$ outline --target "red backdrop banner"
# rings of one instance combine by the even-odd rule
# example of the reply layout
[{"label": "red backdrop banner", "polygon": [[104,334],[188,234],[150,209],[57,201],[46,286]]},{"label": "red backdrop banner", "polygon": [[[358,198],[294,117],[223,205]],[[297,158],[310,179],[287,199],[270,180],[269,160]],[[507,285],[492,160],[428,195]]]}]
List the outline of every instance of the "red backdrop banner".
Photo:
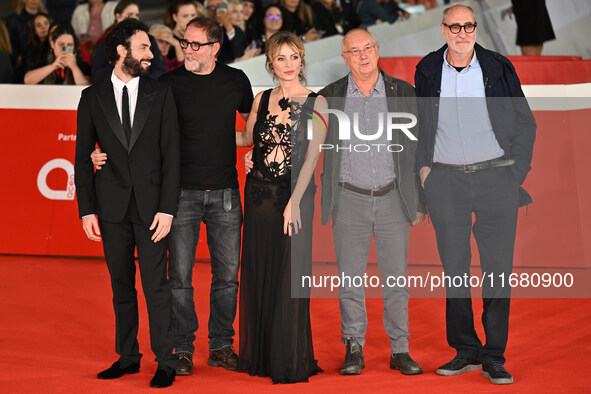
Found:
[{"label": "red backdrop banner", "polygon": [[[0,108],[0,150],[1,154],[0,181],[2,188],[1,215],[4,223],[0,228],[0,254],[20,254],[74,256],[103,256],[102,244],[87,240],[78,217],[73,179],[76,124],[76,110],[10,109]],[[556,100],[557,109],[534,110],[538,126],[531,171],[524,185],[535,201],[529,207],[527,217],[525,209],[520,209],[514,265],[526,267],[591,267],[591,257],[585,246],[591,245],[591,185],[588,181],[591,163],[587,149],[591,146],[591,135],[588,131],[591,118],[591,106],[580,109],[566,109]],[[562,66],[555,66],[554,72],[548,74],[549,64],[579,63],[582,67],[567,78],[580,82],[591,81],[590,61],[552,58],[545,62],[535,62],[530,59],[515,61],[521,80],[537,84],[557,84],[557,75],[564,75]],[[433,228],[427,222],[411,230],[409,264],[439,265]],[[320,186],[317,192],[314,231],[315,245],[313,259],[318,262],[335,262],[332,238],[332,226],[320,226]],[[397,59],[382,59],[381,64],[389,74],[409,77],[418,58]],[[196,258],[209,259],[205,230],[203,227]],[[248,149],[240,148],[237,155],[237,167],[242,191],[245,179],[242,156]],[[474,262],[478,262],[476,245],[473,241]],[[551,86],[563,93],[568,86]],[[238,115],[238,129],[245,124]],[[591,92],[591,84],[586,84],[586,89]],[[397,70],[403,63],[405,71]],[[375,261],[375,255],[371,254],[370,261]],[[318,170],[316,184],[320,185]]]}]

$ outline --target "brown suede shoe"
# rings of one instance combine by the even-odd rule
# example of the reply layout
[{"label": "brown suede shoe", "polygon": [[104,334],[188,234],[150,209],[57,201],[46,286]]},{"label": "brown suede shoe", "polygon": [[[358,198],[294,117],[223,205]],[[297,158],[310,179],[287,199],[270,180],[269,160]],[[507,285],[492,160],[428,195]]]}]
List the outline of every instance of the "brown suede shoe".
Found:
[{"label": "brown suede shoe", "polygon": [[237,366],[238,358],[231,345],[229,345],[217,350],[209,352],[208,364],[209,366],[220,367],[220,366],[228,370],[236,370]]}]

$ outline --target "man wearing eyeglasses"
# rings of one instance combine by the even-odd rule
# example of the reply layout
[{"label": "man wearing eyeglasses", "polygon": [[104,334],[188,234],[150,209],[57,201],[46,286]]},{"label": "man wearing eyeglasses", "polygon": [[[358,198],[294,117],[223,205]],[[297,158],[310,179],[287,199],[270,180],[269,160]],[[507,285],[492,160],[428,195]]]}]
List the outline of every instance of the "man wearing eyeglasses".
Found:
[{"label": "man wearing eyeglasses", "polygon": [[[360,131],[365,136],[361,138],[351,131],[351,140],[340,140],[339,122],[331,120],[325,143],[341,148],[324,150],[322,193],[322,223],[327,224],[333,218],[334,243],[339,275],[353,278],[363,276],[367,265],[372,234],[375,242],[378,267],[384,284],[387,277],[405,277],[408,251],[409,227],[421,223],[424,219],[425,208],[418,203],[418,186],[414,158],[416,142],[395,131],[389,141],[384,133],[377,139],[369,142],[374,148],[369,151],[354,148],[369,143],[361,139],[377,132],[381,118],[388,112],[404,112],[417,113],[414,89],[409,83],[387,75],[378,68],[379,48],[373,35],[364,30],[356,29],[347,33],[343,40],[343,59],[351,71],[347,76],[329,85],[319,92],[331,102],[331,108],[345,112],[350,120],[357,118]],[[341,318],[342,341],[346,346],[345,360],[340,369],[341,375],[359,375],[365,367],[363,352],[367,322],[364,287],[349,286],[340,287],[339,299]],[[391,345],[390,367],[406,375],[422,374],[422,367],[410,357],[408,341],[408,288],[383,285],[383,323]],[[403,150],[395,152],[384,147],[393,144],[403,145]]]},{"label": "man wearing eyeglasses", "polygon": [[444,10],[441,31],[447,44],[423,58],[416,67],[415,82],[421,115],[416,161],[427,206],[435,230],[439,253],[446,276],[452,278],[470,275],[470,236],[473,231],[479,251],[484,281],[482,286],[483,306],[482,320],[486,339],[484,347],[475,331],[469,285],[447,287],[446,322],[448,344],[456,350],[456,357],[436,370],[439,375],[450,376],[482,369],[482,375],[495,384],[511,384],[514,378],[504,369],[510,302],[510,288],[501,286],[499,278],[510,275],[512,269],[518,207],[531,203],[531,197],[520,187],[530,169],[536,125],[523,93],[514,68],[508,59],[476,44],[477,24],[472,8],[461,5],[455,5]]},{"label": "man wearing eyeglasses", "polygon": [[169,274],[173,297],[173,325],[175,350],[179,363],[176,371],[178,375],[191,375],[193,369],[192,356],[195,349],[193,344],[198,324],[193,297],[192,275],[201,222],[206,223],[207,241],[211,257],[212,282],[210,291],[209,350],[208,364],[232,370],[236,368],[237,356],[232,347],[234,334],[233,323],[236,315],[242,212],[236,166],[236,111],[246,120],[253,101],[252,89],[249,80],[243,72],[216,61],[223,39],[223,31],[218,23],[208,18],[197,17],[189,22],[180,44],[185,54],[185,65],[162,76],[159,80],[171,86],[178,111],[180,136],[181,190],[178,201],[178,212],[171,229],[169,245]]}]

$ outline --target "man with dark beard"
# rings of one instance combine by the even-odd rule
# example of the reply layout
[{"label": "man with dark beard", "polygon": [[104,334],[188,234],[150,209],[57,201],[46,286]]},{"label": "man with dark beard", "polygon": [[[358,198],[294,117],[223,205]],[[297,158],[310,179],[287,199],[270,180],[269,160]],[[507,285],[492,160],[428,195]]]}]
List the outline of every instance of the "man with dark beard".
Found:
[{"label": "man with dark beard", "polygon": [[[112,379],[139,372],[141,355],[137,339],[138,323],[137,293],[135,287],[135,272],[134,249],[137,249],[143,289],[147,304],[152,348],[159,366],[150,384],[151,387],[167,387],[173,383],[178,359],[172,356],[173,345],[171,319],[172,308],[170,286],[167,279],[167,235],[176,212],[179,186],[179,143],[177,114],[171,88],[145,77],[152,57],[147,25],[133,19],[127,19],[116,26],[105,40],[106,54],[115,66],[111,78],[84,90],[78,107],[75,178],[79,209],[84,231],[91,240],[100,241],[102,232],[104,253],[111,280],[116,321],[116,352],[121,356],[110,368],[97,374],[99,379]],[[97,143],[109,158],[100,172],[94,173],[90,155]]]}]

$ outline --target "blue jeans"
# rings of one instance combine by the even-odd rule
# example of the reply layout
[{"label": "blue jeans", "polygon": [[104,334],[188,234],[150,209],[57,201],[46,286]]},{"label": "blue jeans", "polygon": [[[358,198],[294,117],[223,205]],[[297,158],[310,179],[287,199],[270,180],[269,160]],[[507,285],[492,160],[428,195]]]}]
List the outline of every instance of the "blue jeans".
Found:
[{"label": "blue jeans", "polygon": [[242,212],[239,189],[226,189],[228,194],[224,205],[224,190],[203,191],[182,189],[179,199],[177,216],[173,221],[169,242],[169,276],[172,289],[172,309],[175,352],[194,352],[195,331],[199,328],[193,296],[192,275],[201,222],[206,224],[208,245],[211,257],[212,280],[210,293],[209,350],[217,350],[233,343],[234,330],[233,323],[236,315],[240,248],[241,238]]}]

